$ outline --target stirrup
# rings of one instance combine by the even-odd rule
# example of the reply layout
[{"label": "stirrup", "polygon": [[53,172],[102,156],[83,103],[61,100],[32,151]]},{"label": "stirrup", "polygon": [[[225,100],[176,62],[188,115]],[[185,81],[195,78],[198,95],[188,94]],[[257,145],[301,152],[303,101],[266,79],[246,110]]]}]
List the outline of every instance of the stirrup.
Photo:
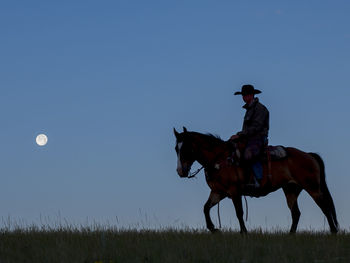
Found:
[{"label": "stirrup", "polygon": [[226,160],[227,164],[232,165],[236,164],[236,162],[232,156],[229,157],[228,156]]},{"label": "stirrup", "polygon": [[260,188],[261,186],[261,185],[258,180],[254,177],[254,181],[256,181],[252,184],[247,184],[246,186],[256,189]]},{"label": "stirrup", "polygon": [[246,184],[247,187],[254,189],[258,189],[262,186],[257,182],[253,184]]}]

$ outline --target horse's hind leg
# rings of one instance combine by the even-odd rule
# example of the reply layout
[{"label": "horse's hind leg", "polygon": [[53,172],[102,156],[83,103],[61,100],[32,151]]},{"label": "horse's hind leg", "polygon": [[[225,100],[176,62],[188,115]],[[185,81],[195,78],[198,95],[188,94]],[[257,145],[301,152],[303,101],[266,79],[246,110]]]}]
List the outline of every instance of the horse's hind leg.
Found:
[{"label": "horse's hind leg", "polygon": [[212,232],[216,232],[218,229],[215,228],[210,216],[210,209],[214,206],[224,198],[224,195],[211,191],[210,195],[207,201],[204,206],[204,213],[206,221],[207,228]]},{"label": "horse's hind leg", "polygon": [[325,215],[327,219],[332,233],[338,233],[338,225],[336,213],[333,201],[325,180],[325,170],[324,163],[321,157],[317,154],[313,153],[309,153],[317,162],[319,166],[320,170],[320,175],[319,173],[320,179],[318,188],[310,186],[308,192],[312,197],[321,209]]},{"label": "horse's hind leg", "polygon": [[316,203],[319,206],[326,217],[330,227],[330,231],[333,233],[337,233],[338,231],[338,227],[336,217],[336,215],[333,215],[332,208],[330,204],[333,204],[333,201],[330,195],[328,195],[325,193],[317,192],[319,193],[309,193]]},{"label": "horse's hind leg", "polygon": [[288,206],[291,211],[292,219],[292,225],[290,231],[290,233],[295,233],[297,229],[298,221],[299,223],[300,214],[301,214],[298,206],[297,199],[302,189],[297,185],[293,183],[291,183],[283,187],[283,188],[287,201]]}]

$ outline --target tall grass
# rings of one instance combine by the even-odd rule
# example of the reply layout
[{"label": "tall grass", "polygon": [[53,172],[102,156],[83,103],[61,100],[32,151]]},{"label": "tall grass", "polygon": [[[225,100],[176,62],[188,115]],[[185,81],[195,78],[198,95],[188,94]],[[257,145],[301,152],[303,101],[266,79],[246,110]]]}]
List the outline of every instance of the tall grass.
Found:
[{"label": "tall grass", "polygon": [[336,235],[320,232],[300,232],[294,236],[282,231],[266,232],[259,230],[251,232],[247,235],[242,235],[235,231],[225,230],[220,233],[212,234],[203,229],[199,230],[191,229],[173,229],[165,228],[158,230],[151,230],[119,229],[107,226],[96,225],[89,227],[77,227],[67,225],[63,227],[35,226],[4,228],[0,230],[0,263],[23,262],[89,262],[93,263],[140,262],[258,262],[350,262],[350,235],[344,232]]}]

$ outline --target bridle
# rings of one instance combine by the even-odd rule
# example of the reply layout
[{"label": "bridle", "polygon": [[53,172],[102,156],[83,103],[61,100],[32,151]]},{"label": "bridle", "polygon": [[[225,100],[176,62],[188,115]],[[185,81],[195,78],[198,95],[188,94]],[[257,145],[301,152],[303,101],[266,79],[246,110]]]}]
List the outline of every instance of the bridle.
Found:
[{"label": "bridle", "polygon": [[194,178],[204,167],[203,165],[202,167],[198,169],[194,172],[193,173],[189,172],[189,176],[188,174],[187,178]]},{"label": "bridle", "polygon": [[[204,168],[205,168],[203,165],[202,167],[198,169],[194,172],[191,173],[190,171],[187,177],[189,180],[189,178],[193,178]],[[217,160],[215,159],[220,159],[221,157],[221,155],[219,155],[214,159]],[[218,165],[216,162],[213,163],[215,163],[214,167],[217,169],[220,169],[215,167]]]}]

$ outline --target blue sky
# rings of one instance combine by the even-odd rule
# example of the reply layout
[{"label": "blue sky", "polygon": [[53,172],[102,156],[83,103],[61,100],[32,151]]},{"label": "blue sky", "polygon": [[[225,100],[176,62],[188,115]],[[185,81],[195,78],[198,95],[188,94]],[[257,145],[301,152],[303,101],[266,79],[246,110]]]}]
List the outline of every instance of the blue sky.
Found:
[{"label": "blue sky", "polygon": [[[176,173],[176,158],[172,128],[186,126],[189,130],[214,133],[226,138],[240,130],[244,114],[241,98],[232,94],[247,82],[264,92],[258,97],[269,108],[271,117],[270,143],[296,147],[321,154],[326,164],[327,181],[335,202],[341,227],[349,230],[350,216],[347,203],[349,198],[348,151],[350,147],[348,136],[350,131],[348,102],[350,77],[350,34],[349,1],[318,1],[46,1],[2,1],[0,5],[0,120],[1,124],[0,151],[1,164],[0,205],[0,217],[32,223],[46,217],[51,223],[61,217],[75,225],[93,221],[124,227],[140,225],[145,227],[178,226],[205,227],[202,207],[209,193],[203,174],[192,180],[180,179]],[[289,228],[291,218],[281,190],[263,199],[249,199],[249,214],[248,227]],[[324,217],[308,195],[303,192],[298,200],[302,214],[299,227],[306,229],[324,229]],[[238,224],[230,201],[222,201],[222,222],[225,227],[237,228]],[[40,133],[48,134],[49,142],[44,148],[35,145],[35,136]]]}]

